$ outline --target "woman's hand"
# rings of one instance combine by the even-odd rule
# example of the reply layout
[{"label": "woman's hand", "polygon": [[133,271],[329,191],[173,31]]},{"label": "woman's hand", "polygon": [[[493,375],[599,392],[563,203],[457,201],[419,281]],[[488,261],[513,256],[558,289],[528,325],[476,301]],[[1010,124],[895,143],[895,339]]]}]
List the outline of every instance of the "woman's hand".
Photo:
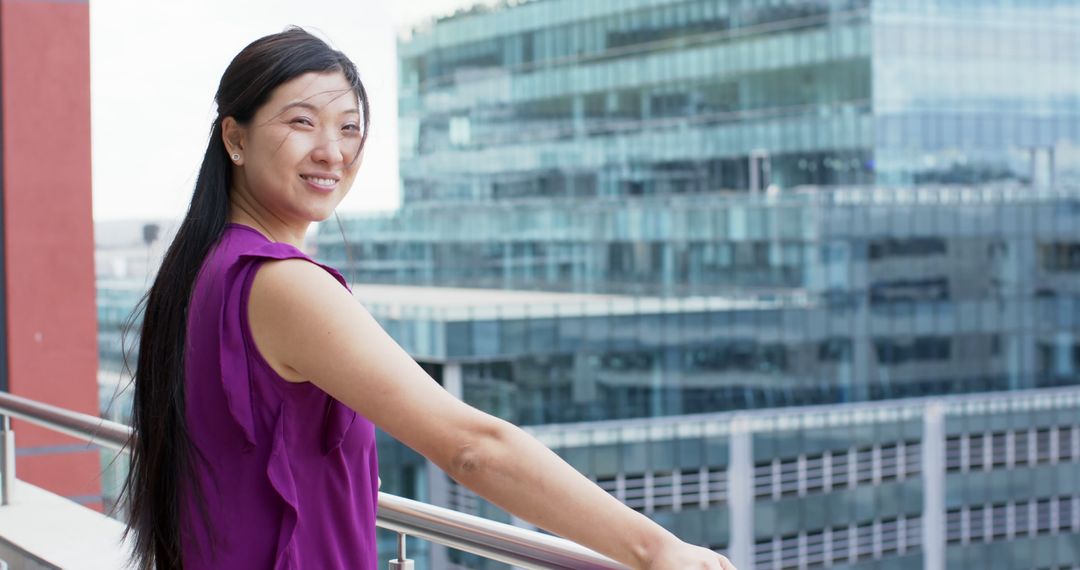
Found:
[{"label": "woman's hand", "polygon": [[648,562],[645,567],[646,570],[736,570],[734,566],[727,558],[708,549],[688,544],[679,540],[673,540],[665,543]]}]

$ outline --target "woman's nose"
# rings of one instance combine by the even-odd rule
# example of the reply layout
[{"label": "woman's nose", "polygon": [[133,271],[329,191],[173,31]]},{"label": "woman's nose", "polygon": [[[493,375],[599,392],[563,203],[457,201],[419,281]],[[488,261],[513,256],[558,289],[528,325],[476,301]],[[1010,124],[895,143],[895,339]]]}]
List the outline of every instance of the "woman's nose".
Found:
[{"label": "woman's nose", "polygon": [[319,162],[334,163],[344,161],[341,136],[340,133],[323,130],[316,141],[315,147],[312,151],[312,158]]}]

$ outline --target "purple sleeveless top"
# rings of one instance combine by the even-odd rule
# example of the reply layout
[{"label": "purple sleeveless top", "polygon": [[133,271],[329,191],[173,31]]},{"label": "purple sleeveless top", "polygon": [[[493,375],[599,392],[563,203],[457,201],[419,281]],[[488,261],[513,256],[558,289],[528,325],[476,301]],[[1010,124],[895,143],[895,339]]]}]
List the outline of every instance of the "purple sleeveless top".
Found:
[{"label": "purple sleeveless top", "polygon": [[254,346],[247,317],[247,302],[254,275],[264,260],[300,258],[322,266],[348,289],[345,279],[335,269],[318,263],[291,245],[271,242],[251,227],[230,222],[207,257],[196,280],[189,308],[185,362],[185,389],[187,426],[195,448],[193,463],[207,509],[205,518],[185,486],[181,510],[181,529],[185,567],[193,569],[271,568],[275,569],[340,568],[376,570],[375,524],[378,468],[373,424],[311,383],[290,383],[277,374]]}]

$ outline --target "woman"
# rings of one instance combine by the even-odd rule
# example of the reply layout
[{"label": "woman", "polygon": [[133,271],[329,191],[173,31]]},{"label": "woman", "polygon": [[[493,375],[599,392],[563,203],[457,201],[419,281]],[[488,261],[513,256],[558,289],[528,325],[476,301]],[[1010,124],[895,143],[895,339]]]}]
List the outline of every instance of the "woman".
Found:
[{"label": "woman", "polygon": [[136,372],[131,471],[125,486],[137,562],[142,568],[377,568],[374,523],[378,487],[374,425],[429,458],[459,482],[518,517],[594,549],[637,569],[732,568],[720,555],[684,543],[642,515],[619,503],[522,430],[470,407],[446,393],[380,327],[352,296],[339,272],[313,261],[299,250],[310,222],[327,219],[350,189],[360,164],[368,130],[368,98],[352,61],[301,29],[294,28],[252,42],[228,65],[216,94],[218,109],[190,207],[147,297]]}]

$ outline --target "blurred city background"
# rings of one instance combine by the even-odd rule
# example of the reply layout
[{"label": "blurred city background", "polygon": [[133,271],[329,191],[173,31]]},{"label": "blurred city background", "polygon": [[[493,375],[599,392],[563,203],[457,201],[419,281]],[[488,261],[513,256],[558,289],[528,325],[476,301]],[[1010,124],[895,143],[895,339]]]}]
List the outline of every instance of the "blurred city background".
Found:
[{"label": "blurred city background", "polygon": [[[394,59],[395,170],[362,181],[354,192],[374,192],[375,181],[394,185],[377,208],[347,208],[311,232],[308,250],[349,277],[356,297],[439,383],[473,406],[523,426],[610,493],[689,541],[725,553],[742,569],[1080,568],[1080,4],[1073,0],[525,0],[429,9],[398,18],[391,50],[362,58]],[[149,285],[182,211],[120,220],[94,203],[99,413],[128,424],[130,371],[139,332],[131,313]],[[530,528],[454,482],[423,457],[379,433],[382,491]],[[420,568],[493,568],[506,566],[426,542],[409,543]],[[100,492],[82,502],[113,510],[125,464],[102,451]],[[393,557],[394,534],[382,536],[383,560]]]}]

